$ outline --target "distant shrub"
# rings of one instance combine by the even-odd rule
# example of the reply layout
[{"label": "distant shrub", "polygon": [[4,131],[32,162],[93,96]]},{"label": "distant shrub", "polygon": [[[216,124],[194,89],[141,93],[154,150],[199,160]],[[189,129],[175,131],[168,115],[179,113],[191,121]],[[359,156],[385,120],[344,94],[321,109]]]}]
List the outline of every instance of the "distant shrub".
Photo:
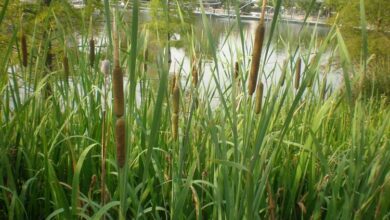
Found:
[{"label": "distant shrub", "polygon": [[367,69],[366,75],[362,75],[360,79],[354,84],[353,91],[355,98],[360,94],[365,98],[381,98],[385,97],[390,104],[390,57],[385,58],[375,58],[368,64]]}]

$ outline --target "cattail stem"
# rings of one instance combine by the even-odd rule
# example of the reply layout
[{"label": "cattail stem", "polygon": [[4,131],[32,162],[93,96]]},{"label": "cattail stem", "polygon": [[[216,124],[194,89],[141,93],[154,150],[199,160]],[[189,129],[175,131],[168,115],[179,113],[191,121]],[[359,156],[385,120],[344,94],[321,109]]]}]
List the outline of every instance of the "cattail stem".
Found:
[{"label": "cattail stem", "polygon": [[296,61],[296,66],[295,81],[295,89],[297,90],[299,89],[301,74],[301,58],[298,58],[297,63]]},{"label": "cattail stem", "polygon": [[106,158],[106,133],[105,129],[106,119],[106,112],[107,111],[103,110],[102,115],[102,129],[101,148],[101,158],[102,156],[101,163],[101,205],[104,206],[106,201],[105,202],[106,195],[105,190],[105,186],[106,168],[106,162],[105,164]]},{"label": "cattail stem", "polygon": [[257,84],[256,99],[255,113],[258,114],[260,113],[262,108],[262,104],[263,94],[264,86],[262,82],[259,82],[258,86]]},{"label": "cattail stem", "polygon": [[116,25],[116,18],[114,18],[113,36],[114,44],[114,52],[113,56],[114,60],[114,69],[115,67],[115,66],[119,66],[120,65],[119,58],[119,42],[118,33]]},{"label": "cattail stem", "polygon": [[107,60],[103,60],[101,66],[101,71],[104,75],[104,84],[103,93],[102,114],[102,125],[101,154],[102,159],[101,168],[101,204],[103,207],[106,202],[106,186],[105,182],[106,174],[106,138],[109,134],[106,134],[106,118],[107,94],[109,79],[108,79],[110,72],[110,62]]},{"label": "cattail stem", "polygon": [[25,67],[27,67],[28,63],[28,59],[27,46],[27,41],[26,37],[24,33],[23,32],[21,38],[21,42],[22,58],[22,65]]},{"label": "cattail stem", "polygon": [[174,141],[175,139],[175,142],[178,138],[178,114],[174,113],[172,115],[172,135]]},{"label": "cattail stem", "polygon": [[268,200],[268,206],[270,214],[269,215],[269,219],[271,220],[275,220],[276,218],[275,209],[276,207],[274,199],[273,199],[271,187],[269,183],[270,182],[267,182],[267,186]]},{"label": "cattail stem", "polygon": [[265,12],[267,1],[268,0],[263,0],[262,8],[261,12],[260,23],[264,24],[265,16]]}]

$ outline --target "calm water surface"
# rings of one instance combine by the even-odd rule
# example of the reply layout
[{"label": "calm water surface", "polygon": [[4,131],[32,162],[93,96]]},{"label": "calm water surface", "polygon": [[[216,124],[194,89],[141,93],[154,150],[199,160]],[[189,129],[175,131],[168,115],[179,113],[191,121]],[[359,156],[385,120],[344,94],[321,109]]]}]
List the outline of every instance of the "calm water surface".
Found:
[{"label": "calm water surface", "polygon": [[[250,62],[252,47],[257,21],[241,21],[242,35],[235,19],[224,18],[208,17],[209,26],[212,34],[216,52],[217,62],[215,62],[213,56],[206,50],[202,50],[202,62],[201,66],[202,72],[201,87],[203,92],[212,91],[210,88],[215,88],[217,80],[222,89],[231,84],[233,69],[233,65],[237,60],[240,64],[241,73],[247,75],[250,68]],[[302,24],[279,22],[274,34],[266,57],[266,45],[263,49],[262,60],[263,65],[262,79],[266,87],[278,81],[281,71],[284,62],[288,59],[289,74],[294,73],[295,58],[291,59],[297,51],[304,59],[309,60],[314,56],[315,51],[309,51],[307,48],[313,35],[319,41],[328,35],[329,27],[309,25],[302,28]],[[172,63],[170,69],[170,74],[172,74],[180,72],[183,85],[191,74],[191,56],[185,47],[171,47]],[[330,91],[340,84],[341,80],[340,69],[332,67],[328,70],[330,53],[326,53],[322,57],[320,64],[320,72],[329,72],[326,77]],[[201,46],[208,43],[207,31],[203,22],[201,16],[194,16],[193,27],[195,38]],[[140,12],[140,28],[151,19],[147,12]],[[268,42],[268,37],[271,30],[271,22],[266,22],[266,37],[264,45]],[[105,36],[104,23],[101,22],[99,37]],[[173,35],[174,40],[182,40],[182,36],[178,34]],[[302,70],[306,66],[302,61]],[[106,40],[99,39],[100,42],[106,42]],[[302,44],[299,48],[298,41]],[[126,16],[131,19],[130,15]],[[149,51],[149,54],[154,52]]]}]

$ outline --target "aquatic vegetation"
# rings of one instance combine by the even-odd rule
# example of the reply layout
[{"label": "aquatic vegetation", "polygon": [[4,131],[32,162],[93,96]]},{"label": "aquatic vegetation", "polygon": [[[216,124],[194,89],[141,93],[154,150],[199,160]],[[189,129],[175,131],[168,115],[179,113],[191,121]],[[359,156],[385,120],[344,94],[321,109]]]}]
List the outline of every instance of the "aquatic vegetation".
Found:
[{"label": "aquatic vegetation", "polygon": [[[133,5],[130,23],[126,11],[113,9],[105,0],[104,11],[104,38],[93,37],[94,43],[90,42],[90,25],[82,25],[79,39],[66,35],[59,39],[31,34],[25,46],[19,28],[14,29],[0,61],[0,219],[102,219],[304,219],[385,219],[389,217],[390,204],[387,198],[390,192],[390,107],[385,98],[363,99],[364,92],[356,94],[354,88],[359,82],[359,74],[364,73],[363,64],[353,64],[344,39],[337,26],[331,26],[327,35],[320,41],[314,33],[307,45],[300,45],[303,41],[291,43],[275,34],[278,12],[281,8],[281,0],[277,0],[273,20],[265,24],[271,26],[264,34],[257,67],[253,68],[256,41],[244,34],[240,20],[233,21],[232,26],[238,26],[240,41],[238,47],[231,46],[234,56],[224,56],[217,53],[219,49],[208,16],[202,11],[201,20],[204,28],[198,32],[210,46],[208,56],[190,50],[192,64],[186,70],[183,60],[173,61],[172,65],[180,66],[172,73],[169,68],[169,44],[165,37],[155,50],[145,50],[149,41],[145,30],[138,27],[138,4]],[[284,44],[287,55],[270,62],[275,55],[269,44],[275,38]],[[337,59],[341,81],[330,91],[329,77],[334,74],[333,61]],[[52,41],[62,46],[60,51],[49,47]],[[199,35],[189,32],[187,37],[193,42]],[[251,80],[252,68],[261,73],[255,77]],[[71,28],[58,25],[56,32]],[[66,41],[79,42],[76,46],[68,46]],[[25,47],[29,58],[25,64]],[[253,91],[247,87],[253,82]],[[371,71],[369,59],[367,72]]]}]

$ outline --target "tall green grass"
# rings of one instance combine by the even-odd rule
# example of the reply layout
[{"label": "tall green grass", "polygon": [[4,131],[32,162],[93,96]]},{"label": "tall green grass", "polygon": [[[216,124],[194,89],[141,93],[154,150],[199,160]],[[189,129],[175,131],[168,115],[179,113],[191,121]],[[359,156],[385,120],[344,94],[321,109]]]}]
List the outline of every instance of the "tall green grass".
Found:
[{"label": "tall green grass", "polygon": [[[55,54],[55,67],[51,72],[45,65],[45,56],[50,42],[66,47],[65,36],[58,36],[42,39],[38,36],[42,29],[28,36],[29,63],[23,68],[21,50],[13,50],[20,47],[16,28],[13,33],[0,68],[2,74],[0,86],[0,218],[9,219],[113,219],[124,218],[154,219],[353,219],[385,219],[390,217],[390,150],[390,111],[386,100],[353,99],[351,86],[358,78],[342,37],[336,26],[331,28],[326,38],[319,42],[314,34],[307,50],[317,53],[313,58],[302,52],[300,47],[290,49],[280,78],[274,83],[267,79],[270,74],[263,68],[271,56],[270,41],[279,37],[274,33],[282,0],[278,0],[275,15],[268,35],[260,65],[259,79],[263,79],[262,105],[257,115],[255,101],[247,91],[248,75],[252,60],[246,46],[254,43],[244,38],[241,21],[236,21],[242,39],[238,70],[235,66],[236,60],[229,60],[217,54],[217,40],[213,37],[207,16],[203,14],[204,35],[212,52],[213,68],[207,73],[200,67],[198,87],[192,84],[192,76],[182,69],[176,80],[176,96],[172,94],[169,86],[168,43],[148,53],[153,59],[144,60],[144,50],[150,42],[144,30],[138,26],[138,6],[134,0],[131,24],[127,23],[122,11],[111,12],[109,1],[105,1],[104,13],[108,40],[102,40],[95,45],[106,45],[95,49],[95,64],[104,59],[113,61],[112,20],[116,19],[117,30],[122,30],[119,62],[124,72],[126,147],[125,166],[118,167],[115,145],[115,121],[110,94],[108,108],[104,111],[104,75],[97,65],[90,66],[88,24],[82,25],[80,46],[66,49],[69,67],[69,79],[63,77],[62,58],[65,54]],[[340,60],[343,71],[342,89],[323,95],[317,91],[325,86],[319,61],[331,58]],[[106,183],[100,183],[102,137],[106,142]],[[300,84],[295,88],[296,69],[301,61]],[[178,125],[175,137],[172,127],[172,118],[176,118]],[[229,81],[226,85],[219,80],[220,75],[227,75]],[[101,202],[102,184],[106,187],[106,198]],[[191,43],[196,40],[191,31],[186,37]],[[210,82],[203,80],[206,73],[212,76]],[[331,47],[333,57],[325,56]],[[49,84],[52,92],[44,95]],[[173,103],[171,98],[178,98],[180,102]],[[58,28],[65,33],[64,27],[58,24]],[[148,63],[147,73],[144,67],[144,61]],[[180,12],[180,5],[177,1],[175,6]],[[74,37],[66,40],[77,42]],[[177,104],[180,111],[175,110]]]}]

